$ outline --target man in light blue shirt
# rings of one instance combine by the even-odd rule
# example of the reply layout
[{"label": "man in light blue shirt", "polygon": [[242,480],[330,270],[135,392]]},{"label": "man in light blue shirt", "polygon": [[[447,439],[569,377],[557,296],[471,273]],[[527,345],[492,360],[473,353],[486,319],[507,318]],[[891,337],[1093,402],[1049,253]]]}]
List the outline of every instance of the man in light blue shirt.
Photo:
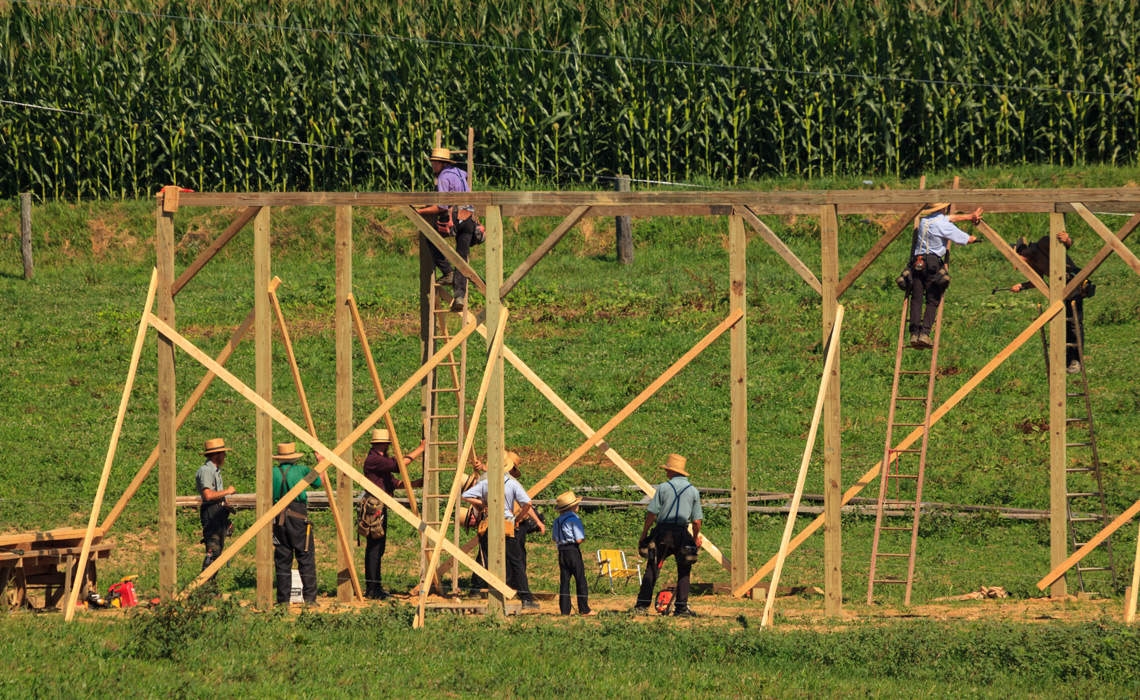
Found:
[{"label": "man in light blue shirt", "polygon": [[[915,243],[909,263],[911,274],[909,340],[910,346],[919,349],[933,348],[930,333],[943,295],[949,283],[949,276],[944,267],[943,259],[947,251],[946,241],[965,245],[976,242],[976,237],[969,235],[953,224],[968,221],[976,225],[982,220],[982,208],[969,214],[947,215],[950,204],[937,204],[920,212],[920,220],[915,236]],[[924,299],[926,303],[924,311],[923,304]]]},{"label": "man in light blue shirt", "polygon": [[[678,570],[674,616],[698,616],[688,606],[691,566],[695,563],[698,549],[702,541],[700,531],[703,515],[698,491],[689,481],[685,457],[671,453],[663,467],[670,480],[659,485],[649,503],[638,548],[648,547],[647,563],[634,610],[647,611],[651,603],[661,564],[671,555],[675,558]],[[692,524],[692,535],[687,529]]]},{"label": "man in light blue shirt", "polygon": [[555,507],[559,514],[552,527],[553,539],[557,546],[560,576],[559,589],[559,607],[562,615],[569,615],[571,611],[571,603],[569,589],[571,577],[574,579],[579,614],[586,616],[597,615],[596,611],[591,610],[588,603],[588,583],[580,547],[585,538],[584,526],[577,513],[579,505],[582,499],[570,490],[557,496]]}]

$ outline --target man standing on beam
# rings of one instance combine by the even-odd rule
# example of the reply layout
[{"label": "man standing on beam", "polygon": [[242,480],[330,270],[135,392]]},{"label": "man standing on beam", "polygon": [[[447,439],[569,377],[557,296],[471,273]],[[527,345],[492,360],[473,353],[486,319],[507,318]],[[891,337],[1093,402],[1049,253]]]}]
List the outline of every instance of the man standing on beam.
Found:
[{"label": "man standing on beam", "polygon": [[[431,221],[429,217],[434,216],[436,229],[442,237],[455,237],[455,250],[465,261],[469,259],[469,254],[472,243],[482,242],[478,232],[479,227],[475,218],[474,206],[468,205],[455,206],[445,205],[431,205],[416,210],[420,215]],[[429,158],[439,192],[470,192],[466,173],[457,167],[448,148],[434,148]],[[460,312],[465,304],[468,279],[456,270],[440,250],[428,242],[435,265],[442,275],[436,280],[439,285],[453,286],[453,302],[450,311]]]}]

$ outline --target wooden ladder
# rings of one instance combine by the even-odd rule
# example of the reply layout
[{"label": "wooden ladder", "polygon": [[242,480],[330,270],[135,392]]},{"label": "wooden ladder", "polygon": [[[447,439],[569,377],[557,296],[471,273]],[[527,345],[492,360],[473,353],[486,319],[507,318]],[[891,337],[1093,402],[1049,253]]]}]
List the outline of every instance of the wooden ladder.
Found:
[{"label": "wooden ladder", "polygon": [[[439,530],[443,510],[449,495],[451,483],[441,483],[440,474],[454,474],[466,430],[465,397],[467,345],[464,341],[459,348],[459,360],[453,353],[430,372],[425,381],[426,402],[427,410],[424,416],[424,431],[427,441],[424,457],[424,474],[422,502],[422,516],[425,524]],[[451,295],[433,279],[431,284],[430,305],[432,310],[428,337],[430,341],[427,356],[433,355],[438,347],[445,345],[452,337],[448,321],[453,313],[450,309]],[[432,551],[432,542],[425,537],[421,537],[421,575],[428,564]],[[453,567],[452,592],[458,592],[459,586],[457,567]],[[458,531],[453,534],[458,545]]]},{"label": "wooden ladder", "polygon": [[[1074,304],[1068,316],[1076,341],[1077,358],[1080,364],[1080,372],[1069,376],[1073,381],[1066,391],[1067,398],[1083,398],[1078,404],[1078,417],[1066,416],[1066,457],[1070,457],[1072,448],[1088,451],[1088,458],[1066,467],[1066,511],[1071,551],[1075,552],[1100,530],[1108,520],[1086,369],[1086,362]],[[1111,537],[1108,537],[1074,567],[1081,592],[1086,591],[1085,573],[1109,572],[1113,590],[1118,586]],[[1082,427],[1088,432],[1084,440],[1069,441],[1068,430]],[[1049,342],[1043,326],[1041,333],[1047,373],[1049,366]],[[1073,403],[1066,400],[1066,410]],[[1083,406],[1083,416],[1079,412]]]},{"label": "wooden ladder", "polygon": [[[909,296],[904,294],[896,353],[896,359],[889,410],[879,494],[867,593],[867,603],[872,604],[875,584],[905,584],[904,605],[910,605],[915,569],[918,532],[934,390],[944,301],[939,303],[934,329],[933,345],[928,369],[902,370],[904,355],[921,355],[921,351],[904,354],[908,332]],[[892,449],[894,427],[919,427],[923,429],[921,449]],[[902,377],[926,377],[926,396],[899,395]],[[875,577],[883,575],[879,568],[880,560],[900,560],[905,557],[907,561],[906,577]],[[909,550],[905,551],[881,551],[880,547],[888,548],[882,537],[885,532],[889,541],[896,547],[902,544],[894,533],[900,533],[910,532]],[[923,408],[923,420],[917,423],[913,417],[896,423],[900,408],[910,416],[916,412],[909,408],[917,404]],[[913,454],[918,456],[917,469],[904,473],[904,456]],[[895,518],[908,516],[907,509],[911,509],[909,525],[893,525]],[[903,511],[901,516],[891,516],[892,520],[884,522],[888,508]],[[888,496],[893,481],[896,491],[894,498]],[[907,394],[914,394],[917,387],[907,389]],[[913,498],[904,496],[913,493]]]}]

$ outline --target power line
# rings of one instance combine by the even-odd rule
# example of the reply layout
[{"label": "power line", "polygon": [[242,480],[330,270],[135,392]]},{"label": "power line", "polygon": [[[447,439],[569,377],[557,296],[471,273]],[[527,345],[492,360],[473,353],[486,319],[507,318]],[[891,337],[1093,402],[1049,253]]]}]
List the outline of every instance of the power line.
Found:
[{"label": "power line", "polygon": [[704,68],[747,72],[879,81],[907,84],[918,84],[942,87],[984,88],[1012,91],[1037,92],[1117,98],[1131,96],[1131,91],[1126,89],[1119,93],[1102,91],[1071,89],[1049,86],[1030,86],[996,83],[987,83],[907,77],[884,76],[874,74],[778,68],[622,55],[568,50],[488,44],[396,35],[359,32],[300,26],[217,19],[165,13],[156,13],[34,0],[8,0],[13,3],[161,19],[180,20],[242,28],[266,29],[287,32],[299,32],[353,38],[362,38],[460,48],[465,48],[545,55],[663,65],[685,68]]}]

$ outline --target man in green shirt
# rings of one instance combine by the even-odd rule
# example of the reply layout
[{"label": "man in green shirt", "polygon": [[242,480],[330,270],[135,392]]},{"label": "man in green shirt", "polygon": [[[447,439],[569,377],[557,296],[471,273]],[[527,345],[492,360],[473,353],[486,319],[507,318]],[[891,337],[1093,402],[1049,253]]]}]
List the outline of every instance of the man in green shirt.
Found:
[{"label": "man in green shirt", "polygon": [[[292,565],[295,557],[301,580],[303,599],[306,605],[315,606],[317,589],[314,540],[311,521],[307,517],[307,495],[303,490],[274,521],[273,532],[275,567],[278,604],[289,604],[292,582]],[[274,471],[273,491],[274,503],[279,502],[290,489],[303,480],[310,471],[309,467],[296,463],[303,455],[296,450],[296,443],[279,443],[273,459],[277,461]],[[318,477],[310,486],[322,486],[322,480]]]},{"label": "man in green shirt", "polygon": [[[637,611],[647,611],[650,607],[661,564],[671,555],[675,558],[678,570],[674,616],[697,617],[688,605],[691,569],[702,541],[700,530],[703,517],[699,493],[689,481],[685,458],[672,453],[663,468],[670,479],[659,485],[649,503],[639,544],[649,549],[645,573],[635,606]],[[692,524],[692,535],[687,529]]]}]

